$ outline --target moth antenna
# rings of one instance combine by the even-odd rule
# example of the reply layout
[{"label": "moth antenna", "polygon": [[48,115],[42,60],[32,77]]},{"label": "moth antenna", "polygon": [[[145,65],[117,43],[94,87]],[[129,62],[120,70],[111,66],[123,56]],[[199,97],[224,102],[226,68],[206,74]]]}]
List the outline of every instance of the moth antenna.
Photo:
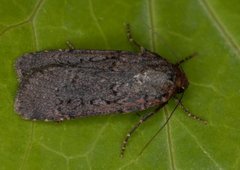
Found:
[{"label": "moth antenna", "polygon": [[178,66],[191,59],[197,55],[196,51],[195,53],[192,54],[177,62],[175,65]]},{"label": "moth antenna", "polygon": [[175,96],[174,98],[175,102],[179,103],[180,107],[187,115],[189,117],[195,120],[202,122],[203,124],[207,124],[208,122],[207,121],[203,119],[198,116],[194,115],[190,110],[189,112],[189,108],[188,110],[179,99]]},{"label": "moth antenna", "polygon": [[167,124],[171,118],[173,114],[177,108],[180,104],[181,99],[182,100],[184,92],[183,92],[179,101],[172,111],[170,115],[165,122],[160,128],[151,138],[144,146],[140,153],[139,154],[140,156],[143,152],[149,145],[153,140],[160,132]]}]

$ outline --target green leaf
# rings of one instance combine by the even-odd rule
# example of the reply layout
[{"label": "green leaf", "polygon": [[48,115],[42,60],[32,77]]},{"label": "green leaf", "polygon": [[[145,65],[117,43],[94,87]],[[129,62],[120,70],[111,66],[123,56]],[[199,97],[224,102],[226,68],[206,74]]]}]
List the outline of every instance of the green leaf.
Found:
[{"label": "green leaf", "polygon": [[[214,0],[178,0],[174,1],[158,0],[133,1],[125,0],[118,1],[102,0],[83,0],[79,1],[69,0],[41,0],[37,1],[23,0],[19,1],[9,0],[0,0],[0,130],[0,169],[59,169],[185,169],[240,169],[240,121],[239,117],[240,103],[240,92],[239,88],[240,78],[240,27],[239,2],[235,0],[222,1]],[[131,138],[123,160],[119,157],[121,142],[128,131],[140,118],[135,114],[116,115],[100,117],[95,117],[66,121],[62,123],[44,122],[34,122],[22,120],[14,111],[14,100],[17,90],[18,84],[14,66],[15,60],[26,52],[38,51],[48,49],[66,48],[65,42],[70,41],[78,49],[107,49],[134,50],[127,40],[124,23],[129,23],[132,27],[133,35],[137,41],[145,47],[160,54],[172,62],[176,62],[197,51],[199,55],[182,66],[190,81],[190,85],[184,96],[183,103],[194,113],[209,121],[207,126],[188,118],[179,107],[169,123],[145,150],[142,155],[138,155],[144,146],[164,122],[167,116],[176,105],[172,102],[150,120],[144,123]]]}]

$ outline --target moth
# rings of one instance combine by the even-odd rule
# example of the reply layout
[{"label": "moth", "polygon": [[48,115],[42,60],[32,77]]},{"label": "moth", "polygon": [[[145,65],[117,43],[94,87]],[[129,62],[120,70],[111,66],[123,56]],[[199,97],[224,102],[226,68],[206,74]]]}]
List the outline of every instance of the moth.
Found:
[{"label": "moth", "polygon": [[[189,82],[184,72],[180,69],[179,65],[193,56],[190,56],[176,64],[171,63],[161,56],[142,47],[132,38],[129,26],[127,26],[127,33],[129,41],[133,43],[139,49],[138,53],[129,51],[111,50],[76,50],[78,49],[43,51],[25,54],[16,61],[16,68],[19,79],[19,87],[15,102],[15,109],[24,119],[52,121],[61,121],[65,119],[74,119],[80,117],[114,114],[117,113],[126,113],[139,111],[156,106],[158,110],[168,103],[170,99],[187,89]],[[155,111],[142,116],[139,121],[127,135],[123,143],[121,151],[121,155],[123,155],[128,139],[140,124],[156,113]]]}]

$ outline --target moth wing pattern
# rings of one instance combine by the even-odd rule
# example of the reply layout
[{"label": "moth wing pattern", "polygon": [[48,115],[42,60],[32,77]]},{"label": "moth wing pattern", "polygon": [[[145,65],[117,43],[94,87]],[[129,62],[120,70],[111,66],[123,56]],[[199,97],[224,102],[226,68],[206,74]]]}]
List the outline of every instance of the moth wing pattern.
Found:
[{"label": "moth wing pattern", "polygon": [[26,54],[17,60],[16,67],[20,82],[20,86],[15,103],[15,109],[24,119],[49,120],[53,120],[57,121],[72,118],[99,115],[103,115],[113,113],[121,113],[139,111],[153,106],[160,105],[168,101],[170,97],[175,94],[175,86],[176,76],[173,65],[168,62],[156,54],[147,51],[140,55],[134,52],[122,51],[81,50],[66,50],[64,51],[53,51],[33,53]]}]

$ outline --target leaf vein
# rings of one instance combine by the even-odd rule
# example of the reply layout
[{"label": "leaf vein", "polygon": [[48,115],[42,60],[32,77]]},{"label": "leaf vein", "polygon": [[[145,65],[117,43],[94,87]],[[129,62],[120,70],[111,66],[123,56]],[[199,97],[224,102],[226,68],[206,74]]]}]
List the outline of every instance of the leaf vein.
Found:
[{"label": "leaf vein", "polygon": [[151,28],[149,33],[150,35],[150,46],[152,51],[155,51],[156,50],[155,37],[154,39],[155,35],[154,37],[155,31],[155,19],[154,14],[155,16],[154,11],[154,3],[153,1],[155,0],[148,0],[147,6],[149,14],[149,24]]},{"label": "leaf vein", "polygon": [[202,150],[202,151],[209,159],[210,160],[211,160],[218,169],[222,169],[221,167],[207,151],[198,141],[197,137],[191,132],[189,130],[181,121],[176,118],[176,119],[186,131],[193,139],[198,146],[199,146],[200,150]]},{"label": "leaf vein", "polygon": [[95,22],[98,29],[101,35],[102,36],[106,47],[109,48],[109,44],[106,37],[105,33],[104,33],[102,28],[98,20],[94,11],[92,0],[89,0],[89,7],[90,13],[92,17]]},{"label": "leaf vein", "polygon": [[86,155],[87,155],[93,151],[96,145],[101,137],[103,133],[106,129],[109,124],[109,120],[111,117],[110,115],[108,119],[102,128],[100,130],[97,136],[95,141],[93,143],[91,147],[85,154]]},{"label": "leaf vein", "polygon": [[210,89],[214,92],[222,97],[226,98],[226,96],[225,96],[215,87],[213,87],[215,86],[211,84],[207,84],[197,83],[192,81],[188,81],[190,82],[190,84],[197,86],[206,88]]},{"label": "leaf vein", "polygon": [[37,13],[42,5],[44,0],[39,0],[36,4],[32,12],[31,13],[26,19],[15,24],[9,25],[7,26],[3,29],[2,30],[0,33],[0,37],[7,32],[13,29],[26,24],[29,23],[33,22],[33,20],[34,20]]},{"label": "leaf vein", "polygon": [[235,56],[239,56],[240,52],[240,47],[228,30],[220,19],[217,15],[213,8],[211,6],[208,1],[202,0],[198,0],[199,3],[202,7],[211,21],[222,37],[228,45],[232,51],[233,52],[237,55]]},{"label": "leaf vein", "polygon": [[[146,1],[148,2],[147,6],[148,6],[149,15],[150,21],[149,21],[152,29],[151,30],[150,34],[151,48],[154,51],[156,51],[156,41],[154,37],[156,36],[154,36],[155,30],[155,24],[156,26],[155,21],[156,23],[155,19],[154,0],[150,0]],[[175,163],[174,159],[173,152],[172,153],[173,147],[171,141],[170,127],[169,125],[166,127],[168,139],[169,153],[171,166],[173,170],[175,169]],[[168,115],[166,109],[164,109],[166,114],[167,115]]]},{"label": "leaf vein", "polygon": [[53,149],[41,142],[39,142],[39,145],[50,152],[55,153],[55,154],[60,156],[67,160],[69,159],[69,156],[65,155],[63,152],[59,152],[59,151]]},{"label": "leaf vein", "polygon": [[[168,146],[169,150],[169,154],[171,166],[172,167],[171,169],[175,170],[176,168],[174,159],[173,150],[173,146],[171,134],[171,127],[169,122],[166,127]],[[165,117],[165,121],[166,121],[169,115],[168,111],[166,107],[164,107]]]},{"label": "leaf vein", "polygon": [[35,128],[34,123],[33,121],[31,124],[31,130],[28,144],[24,153],[23,161],[19,169],[19,170],[24,169],[24,166],[30,154],[30,152],[32,148],[33,143],[34,129],[35,129],[34,126]]}]

